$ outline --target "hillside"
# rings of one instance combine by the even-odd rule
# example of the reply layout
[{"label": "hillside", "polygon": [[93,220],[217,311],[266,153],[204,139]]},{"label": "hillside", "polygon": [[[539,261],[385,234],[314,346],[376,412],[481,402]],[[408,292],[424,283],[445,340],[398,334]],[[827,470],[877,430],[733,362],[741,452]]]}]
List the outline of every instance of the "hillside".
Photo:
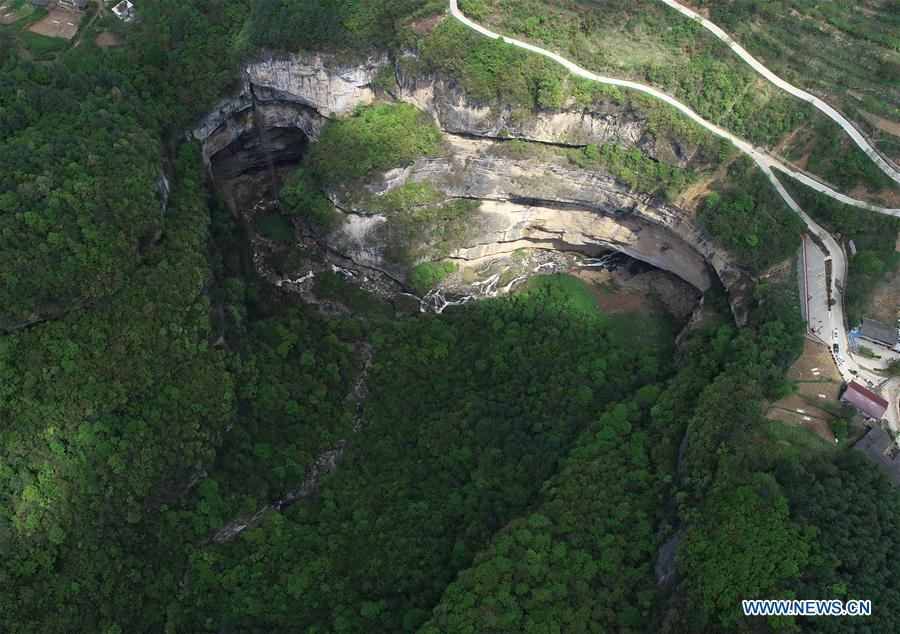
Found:
[{"label": "hillside", "polygon": [[[605,3],[467,0],[464,11],[494,27],[556,48],[591,68],[670,90],[704,117],[700,123],[641,90],[581,79],[547,58],[483,36],[447,14],[443,0],[145,1],[126,22],[92,1],[68,44],[33,40],[16,19],[0,26],[0,628],[9,632],[607,632],[891,631],[900,597],[900,498],[875,463],[850,446],[864,431],[850,407],[829,401],[816,411],[841,439],[827,442],[772,412],[812,383],[798,369],[806,356],[797,253],[802,234],[812,235],[831,255],[830,275],[847,284],[834,313],[860,317],[896,278],[898,221],[888,209],[866,210],[790,179],[704,123],[708,119],[779,153],[784,142],[837,143],[838,134],[768,86],[692,26],[673,20],[662,3]],[[744,617],[741,598],[870,598],[874,614],[859,618]],[[868,163],[835,185],[848,196],[890,200],[886,175]],[[860,257],[839,257],[836,234],[855,241]],[[13,5],[25,21],[45,14]]]}]

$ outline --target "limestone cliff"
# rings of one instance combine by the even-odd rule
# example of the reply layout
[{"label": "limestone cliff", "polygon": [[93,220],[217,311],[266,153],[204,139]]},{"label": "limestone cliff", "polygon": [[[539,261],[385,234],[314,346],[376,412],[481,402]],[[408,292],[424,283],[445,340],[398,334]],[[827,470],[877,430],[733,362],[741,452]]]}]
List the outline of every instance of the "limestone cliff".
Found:
[{"label": "limestone cliff", "polygon": [[[651,134],[648,118],[644,113],[619,105],[611,98],[601,109],[573,107],[558,111],[529,112],[497,104],[475,102],[451,81],[439,75],[413,76],[403,71],[404,64],[389,67],[396,77],[396,87],[387,91],[392,98],[409,103],[432,114],[442,129],[451,133],[497,138],[518,138],[536,142],[569,145],[616,143],[639,148],[655,159],[683,168],[696,161],[696,148],[682,140]],[[296,55],[282,59],[264,59],[245,66],[243,86],[237,94],[220,102],[189,131],[189,136],[203,140],[207,159],[253,128],[248,116],[255,100],[271,126],[296,126],[314,138],[326,118],[350,114],[357,106],[371,104],[377,96],[372,81],[391,64],[386,56],[375,56],[356,64],[342,64],[325,55],[306,57]]]},{"label": "limestone cliff", "polygon": [[[611,103],[605,111],[576,109],[525,114],[498,106],[470,102],[461,90],[443,77],[411,77],[395,66],[396,85],[387,92],[373,88],[374,79],[391,63],[386,57],[373,57],[354,65],[341,64],[323,55],[257,61],[246,66],[244,87],[234,96],[223,101],[189,132],[203,142],[204,154],[214,174],[224,178],[259,165],[257,125],[272,131],[274,160],[295,160],[330,117],[348,114],[357,107],[381,99],[404,100],[431,114],[448,136],[449,158],[423,160],[386,174],[383,183],[372,184],[374,194],[398,187],[408,179],[430,182],[449,197],[481,200],[479,230],[450,255],[456,260],[477,263],[526,247],[599,253],[608,248],[623,252],[674,273],[703,291],[710,286],[713,272],[728,290],[737,319],[742,320],[741,299],[745,294],[748,279],[731,258],[710,246],[691,213],[634,191],[609,175],[531,159],[512,159],[495,150],[508,137],[558,145],[614,142],[641,148],[647,154],[672,165],[685,166],[695,160],[691,151],[673,140],[657,139],[648,133],[648,119]],[[386,219],[363,210],[345,210],[345,225],[329,238],[329,246],[364,266],[377,268],[402,277],[404,270],[384,256],[383,232],[377,230]]]},{"label": "limestone cliff", "polygon": [[677,167],[686,167],[697,158],[697,147],[676,139],[651,133],[647,114],[623,106],[611,97],[602,104],[602,108],[577,108],[573,102],[570,108],[557,111],[545,110],[536,113],[495,103],[488,104],[473,102],[463,90],[439,75],[416,76],[404,72],[404,63],[397,63],[395,70],[397,89],[391,91],[392,96],[433,114],[442,129],[450,133],[496,138],[515,138],[549,144],[576,145],[618,143],[628,147],[637,147],[653,158]]}]

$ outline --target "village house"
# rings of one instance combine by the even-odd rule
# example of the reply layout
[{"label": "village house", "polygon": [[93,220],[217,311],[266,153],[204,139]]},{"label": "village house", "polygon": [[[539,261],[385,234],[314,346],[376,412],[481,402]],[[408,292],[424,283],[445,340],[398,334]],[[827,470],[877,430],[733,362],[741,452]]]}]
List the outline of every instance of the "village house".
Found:
[{"label": "village house", "polygon": [[866,454],[873,458],[885,472],[891,485],[895,487],[900,483],[900,454],[890,435],[885,429],[875,426],[855,444],[853,448]]},{"label": "village house", "polygon": [[128,0],[123,0],[112,7],[112,11],[117,18],[124,21],[130,21],[134,13],[134,4]]},{"label": "village house", "polygon": [[840,400],[848,403],[852,405],[862,413],[868,417],[879,420],[884,416],[888,406],[888,401],[855,381],[850,381]]},{"label": "village house", "polygon": [[859,336],[864,339],[886,346],[892,349],[900,351],[900,333],[896,327],[886,325],[871,319],[863,318],[859,331]]}]

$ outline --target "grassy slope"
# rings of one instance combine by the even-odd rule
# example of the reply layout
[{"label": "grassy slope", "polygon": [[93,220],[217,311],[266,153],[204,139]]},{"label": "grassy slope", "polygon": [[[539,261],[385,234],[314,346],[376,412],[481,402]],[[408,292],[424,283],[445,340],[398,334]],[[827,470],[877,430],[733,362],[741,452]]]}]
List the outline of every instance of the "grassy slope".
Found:
[{"label": "grassy slope", "polygon": [[[461,5],[468,15],[498,30],[558,51],[591,70],[649,83],[677,97],[703,116],[760,145],[777,148],[790,139],[796,145],[788,152],[796,158],[811,152],[819,158],[809,165],[816,173],[848,190],[862,186],[873,195],[883,190],[897,191],[873,166],[860,165],[860,169],[848,169],[858,163],[858,151],[836,124],[822,117],[810,106],[788,95],[766,82],[729,51],[723,43],[691,21],[656,0],[610,0],[600,3],[587,3],[582,0],[464,0]],[[791,133],[799,128],[802,133],[792,140]]]},{"label": "grassy slope", "polygon": [[895,0],[863,0],[854,11],[846,3],[835,0],[774,0],[762,6],[751,0],[701,0],[698,5],[709,5],[712,19],[737,37],[744,46],[775,72],[801,87],[822,94],[872,135],[880,149],[895,157],[900,155],[900,139],[872,125],[859,110],[896,122],[900,122],[900,92],[897,82],[900,71],[900,37],[900,3]]}]

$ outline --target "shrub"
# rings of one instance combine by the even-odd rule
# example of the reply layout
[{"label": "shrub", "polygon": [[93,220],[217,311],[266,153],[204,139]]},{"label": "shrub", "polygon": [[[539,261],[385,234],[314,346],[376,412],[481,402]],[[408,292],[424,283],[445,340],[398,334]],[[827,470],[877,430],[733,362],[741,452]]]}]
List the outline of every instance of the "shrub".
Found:
[{"label": "shrub", "polygon": [[848,437],[849,433],[849,423],[844,419],[840,418],[836,418],[831,421],[831,428],[837,440],[842,441]]},{"label": "shrub", "polygon": [[440,130],[423,114],[408,104],[384,105],[360,109],[355,115],[329,124],[324,127],[307,160],[309,172],[325,190],[346,187],[373,176],[377,171],[412,162],[419,157],[437,155],[440,147]]},{"label": "shrub", "polygon": [[455,262],[423,262],[411,268],[409,272],[409,280],[411,285],[418,293],[423,294],[430,290],[456,270],[457,266]]}]

